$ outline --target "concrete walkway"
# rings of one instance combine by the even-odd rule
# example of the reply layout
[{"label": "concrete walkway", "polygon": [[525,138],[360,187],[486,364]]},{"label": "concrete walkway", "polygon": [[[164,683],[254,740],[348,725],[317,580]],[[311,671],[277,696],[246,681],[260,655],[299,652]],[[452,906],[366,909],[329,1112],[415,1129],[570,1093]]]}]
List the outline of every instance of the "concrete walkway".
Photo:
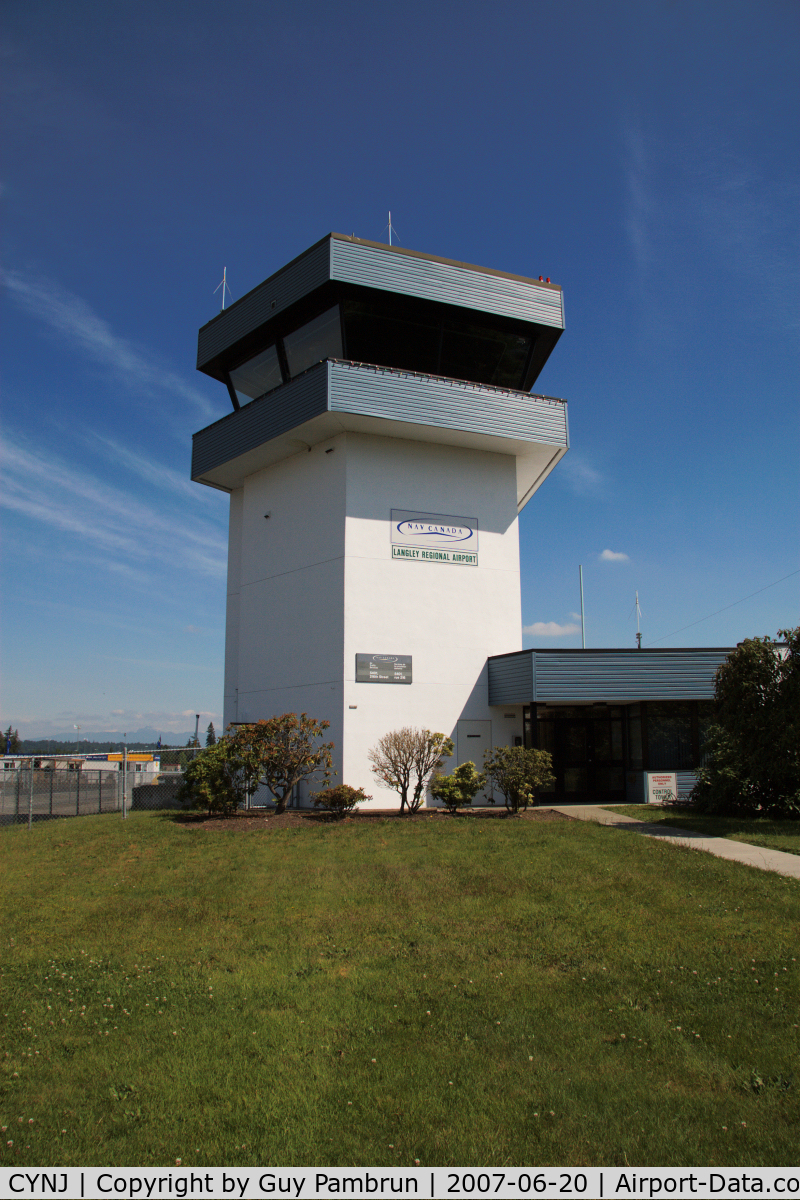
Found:
[{"label": "concrete walkway", "polygon": [[711,837],[689,830],[666,826],[660,822],[645,822],[612,811],[597,805],[566,805],[562,806],[550,806],[555,811],[572,818],[595,821],[600,824],[620,828],[627,828],[651,837],[710,853],[719,857],[800,879],[800,856],[785,852],[756,846],[720,837]]}]

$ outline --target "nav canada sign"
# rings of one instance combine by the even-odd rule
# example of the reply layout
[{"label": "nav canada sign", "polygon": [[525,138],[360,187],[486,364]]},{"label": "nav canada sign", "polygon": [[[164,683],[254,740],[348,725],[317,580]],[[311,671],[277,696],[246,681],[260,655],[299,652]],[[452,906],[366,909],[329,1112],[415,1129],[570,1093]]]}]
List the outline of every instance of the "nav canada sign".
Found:
[{"label": "nav canada sign", "polygon": [[405,510],[391,510],[391,533],[392,557],[427,562],[451,563],[458,565],[478,566],[478,519],[448,515],[412,512]]}]

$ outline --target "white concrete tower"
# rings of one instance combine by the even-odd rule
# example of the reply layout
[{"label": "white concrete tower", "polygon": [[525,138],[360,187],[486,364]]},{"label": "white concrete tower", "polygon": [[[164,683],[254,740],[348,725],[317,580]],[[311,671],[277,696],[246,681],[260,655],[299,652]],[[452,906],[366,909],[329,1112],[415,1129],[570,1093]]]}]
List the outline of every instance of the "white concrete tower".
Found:
[{"label": "white concrete tower", "polygon": [[406,724],[446,732],[457,743],[453,764],[471,759],[481,765],[483,749],[522,738],[522,706],[493,709],[488,704],[487,657],[522,648],[517,515],[568,447],[566,403],[529,392],[563,329],[562,293],[553,285],[331,233],[199,330],[198,369],[226,383],[235,411],[193,436],[192,479],[231,494],[224,724],[295,711],[330,721],[338,781],[365,787],[378,807],[394,806],[398,797],[375,784],[366,755],[382,734]]}]

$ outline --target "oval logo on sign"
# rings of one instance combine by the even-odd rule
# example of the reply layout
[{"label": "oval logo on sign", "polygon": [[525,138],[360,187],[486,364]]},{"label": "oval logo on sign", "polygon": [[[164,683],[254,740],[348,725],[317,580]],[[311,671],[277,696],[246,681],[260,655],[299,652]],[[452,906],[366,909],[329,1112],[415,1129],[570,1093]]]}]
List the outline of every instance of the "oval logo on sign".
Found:
[{"label": "oval logo on sign", "polygon": [[454,542],[462,542],[468,540],[474,536],[474,530],[467,527],[429,522],[422,522],[410,520],[405,520],[398,523],[397,528],[399,535],[406,537],[431,537]]},{"label": "oval logo on sign", "polygon": [[397,662],[397,656],[377,655],[372,656],[373,661],[384,662]]}]

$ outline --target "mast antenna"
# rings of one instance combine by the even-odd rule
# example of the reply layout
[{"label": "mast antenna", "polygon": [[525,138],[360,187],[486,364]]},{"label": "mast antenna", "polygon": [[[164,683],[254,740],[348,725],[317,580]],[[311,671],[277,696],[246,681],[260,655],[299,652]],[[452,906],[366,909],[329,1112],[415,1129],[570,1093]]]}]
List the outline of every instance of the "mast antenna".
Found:
[{"label": "mast antenna", "polygon": [[638,589],[635,594],[635,608],[637,620],[637,631],[636,635],[637,645],[637,649],[641,650],[641,644],[640,619],[643,614],[640,608],[638,596]]},{"label": "mast antenna", "polygon": [[214,295],[222,287],[222,303],[221,307],[224,312],[225,309],[225,296],[227,291],[228,295],[232,297],[232,295],[226,281],[226,267],[223,268],[223,279],[214,291]]},{"label": "mast antenna", "polygon": [[392,233],[394,232],[396,237],[396,229],[392,223],[391,212],[389,209],[388,216],[388,226],[384,228],[384,233],[388,227],[389,239],[389,245],[392,246]]}]

